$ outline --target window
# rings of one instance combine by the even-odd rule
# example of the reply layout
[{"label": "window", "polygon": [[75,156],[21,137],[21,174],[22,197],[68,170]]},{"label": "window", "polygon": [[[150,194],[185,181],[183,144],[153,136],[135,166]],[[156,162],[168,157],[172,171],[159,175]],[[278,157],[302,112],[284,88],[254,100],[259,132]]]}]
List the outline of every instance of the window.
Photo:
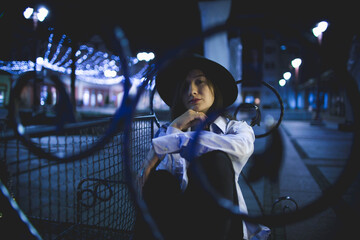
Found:
[{"label": "window", "polygon": [[4,106],[5,92],[4,90],[0,90],[0,107],[3,107]]},{"label": "window", "polygon": [[84,90],[83,97],[83,102],[84,106],[88,106],[89,105],[90,95],[89,90],[85,89],[87,90]]},{"label": "window", "polygon": [[103,94],[102,93],[98,93],[97,96],[97,101],[98,105],[102,105],[103,101]]},{"label": "window", "polygon": [[96,96],[94,91],[92,91],[90,98],[90,104],[92,107],[96,105]]}]

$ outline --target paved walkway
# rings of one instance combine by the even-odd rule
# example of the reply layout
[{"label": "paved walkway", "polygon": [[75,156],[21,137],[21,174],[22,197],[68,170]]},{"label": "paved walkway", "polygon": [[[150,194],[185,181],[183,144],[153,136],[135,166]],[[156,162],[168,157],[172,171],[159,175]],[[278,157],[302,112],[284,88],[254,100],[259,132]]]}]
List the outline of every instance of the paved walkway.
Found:
[{"label": "paved walkway", "polygon": [[[270,213],[274,202],[278,197],[285,196],[289,196],[294,199],[300,208],[306,205],[321,196],[322,192],[330,187],[341,173],[349,155],[352,142],[352,133],[337,130],[337,124],[326,122],[324,126],[311,126],[309,121],[285,121],[281,124],[280,131],[284,145],[284,160],[281,167],[279,181],[274,182],[264,179],[251,184],[264,209],[265,213]],[[349,219],[349,215],[360,217],[360,176],[357,179],[342,197],[339,203],[303,221],[272,229],[272,239],[280,240],[284,239],[289,240],[312,240],[344,239],[344,231],[349,231],[347,226],[352,222]],[[251,214],[261,214],[260,208],[250,190],[243,181],[241,184]],[[285,201],[275,206],[275,212],[280,209],[291,210],[296,208],[292,201]],[[264,149],[268,137],[257,139],[255,146],[255,153],[261,153]],[[353,233],[347,235],[352,236],[356,234],[355,229],[352,229]]]}]

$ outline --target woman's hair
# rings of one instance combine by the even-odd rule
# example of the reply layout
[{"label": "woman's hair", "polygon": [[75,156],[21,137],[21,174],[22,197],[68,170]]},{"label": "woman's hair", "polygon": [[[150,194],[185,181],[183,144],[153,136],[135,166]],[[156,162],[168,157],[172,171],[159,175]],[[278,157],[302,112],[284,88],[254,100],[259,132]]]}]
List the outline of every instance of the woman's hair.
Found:
[{"label": "woman's hair", "polygon": [[[185,89],[186,81],[185,82],[186,77],[190,70],[185,73],[179,75],[178,77],[181,78],[176,87],[175,95],[173,99],[173,103],[170,109],[171,113],[171,120],[175,119],[184,113],[187,109],[184,105],[182,98]],[[223,97],[221,92],[219,88],[211,78],[207,75],[206,71],[200,69],[205,75],[205,76],[208,80],[207,85],[208,83],[210,88],[211,87],[214,93],[214,102],[210,108],[207,113],[207,115],[209,115],[213,112],[219,111],[223,110]]]}]

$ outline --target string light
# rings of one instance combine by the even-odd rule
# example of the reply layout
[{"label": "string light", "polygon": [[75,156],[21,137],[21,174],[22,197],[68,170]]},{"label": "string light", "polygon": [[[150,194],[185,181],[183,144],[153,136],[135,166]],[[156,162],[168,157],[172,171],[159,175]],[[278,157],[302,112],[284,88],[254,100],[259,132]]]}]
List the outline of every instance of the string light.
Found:
[{"label": "string light", "polygon": [[[120,71],[119,56],[111,55],[105,52],[95,51],[93,48],[86,45],[81,45],[75,54],[76,60],[76,72],[77,78],[83,81],[94,84],[111,85],[121,83],[124,79],[124,75],[117,75]],[[67,35],[63,35],[57,44],[54,44],[54,33],[49,34],[47,48],[43,57],[38,57],[36,61],[37,69],[35,70],[39,71],[43,68],[66,74],[71,74],[71,65],[73,61],[71,58],[72,47],[64,47],[64,43],[67,39]],[[0,61],[0,69],[8,72],[12,74],[20,74],[29,71],[33,71],[35,64],[31,61]],[[129,79],[133,82],[138,82],[133,79],[142,79],[139,75],[146,71],[146,65],[137,72]],[[137,59],[130,56],[129,61],[130,67],[138,63]]]},{"label": "string light", "polygon": [[10,73],[13,74],[21,74],[21,73],[34,70],[34,63],[31,61],[1,61],[0,59],[0,69]]}]

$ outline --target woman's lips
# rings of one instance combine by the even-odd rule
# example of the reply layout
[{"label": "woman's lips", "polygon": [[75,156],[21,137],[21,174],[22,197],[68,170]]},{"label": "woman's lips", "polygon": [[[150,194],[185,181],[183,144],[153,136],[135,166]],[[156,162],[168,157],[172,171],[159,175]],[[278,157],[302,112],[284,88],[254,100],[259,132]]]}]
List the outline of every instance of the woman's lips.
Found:
[{"label": "woman's lips", "polygon": [[202,99],[192,99],[188,102],[191,104],[195,104],[197,103]]}]

